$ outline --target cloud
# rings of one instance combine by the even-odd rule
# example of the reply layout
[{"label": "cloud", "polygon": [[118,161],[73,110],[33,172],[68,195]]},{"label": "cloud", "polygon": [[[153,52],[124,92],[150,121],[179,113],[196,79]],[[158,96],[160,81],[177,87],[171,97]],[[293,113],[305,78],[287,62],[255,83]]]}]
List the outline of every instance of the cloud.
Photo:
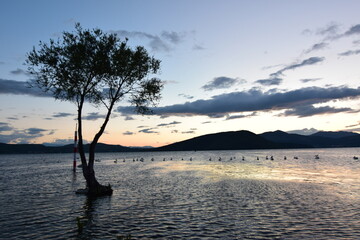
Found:
[{"label": "cloud", "polygon": [[360,54],[360,49],[356,50],[351,50],[341,53],[337,54],[340,56],[348,56]]},{"label": "cloud", "polygon": [[179,43],[183,40],[186,35],[185,33],[178,33],[173,31],[169,32],[167,31],[163,31],[161,34],[162,37],[167,40],[174,44],[178,44]]},{"label": "cloud", "polygon": [[129,131],[127,131],[122,134],[124,135],[134,135],[136,133]]},{"label": "cloud", "polygon": [[160,36],[151,34],[145,32],[135,31],[118,30],[116,31],[110,31],[111,33],[115,33],[121,37],[125,37],[129,38],[133,37],[135,38],[146,39],[150,41],[148,43],[152,50],[157,51],[162,51],[167,52],[171,51],[173,45],[177,45],[178,44],[186,37],[187,33],[181,33],[175,32],[163,31]]},{"label": "cloud", "polygon": [[178,94],[178,96],[183,97],[189,100],[194,98],[195,97],[190,95],[184,94]]},{"label": "cloud", "polygon": [[130,116],[126,116],[124,120],[127,121],[135,120],[136,119]]},{"label": "cloud", "polygon": [[283,79],[275,77],[271,77],[273,78],[263,79],[261,79],[254,82],[265,86],[280,85],[282,83]]},{"label": "cloud", "polygon": [[186,131],[180,132],[183,134],[195,134],[195,131],[191,130],[190,131]]},{"label": "cloud", "polygon": [[149,128],[145,129],[139,130],[139,132],[150,134],[151,133],[159,133],[157,131],[153,131],[154,128]]},{"label": "cloud", "polygon": [[360,24],[358,24],[353,26],[352,27],[342,35],[347,36],[358,34],[360,34]]},{"label": "cloud", "polygon": [[[315,87],[310,87],[293,90],[286,92],[281,92],[277,90],[273,90],[265,92],[257,89],[251,89],[247,91],[243,91],[223,94],[214,96],[210,99],[204,100],[198,100],[181,104],[177,104],[154,108],[152,109],[156,115],[177,116],[192,116],[196,115],[215,116],[213,115],[224,116],[227,114],[239,112],[260,111],[283,110],[292,109],[298,106],[329,102],[333,100],[339,100],[360,97],[360,88],[351,88],[343,86],[338,87],[331,87],[327,88]],[[132,107],[118,107],[117,111],[128,114],[133,114],[134,108]]]},{"label": "cloud", "polygon": [[0,134],[0,142],[5,143],[30,143],[35,139],[46,135],[50,135],[54,134],[54,130],[49,130],[38,128],[17,129],[7,124],[2,123],[1,122],[0,127],[3,127],[4,132],[6,131],[11,133],[5,134]]},{"label": "cloud", "polygon": [[293,134],[308,135],[314,134],[315,133],[320,131],[314,128],[305,128],[300,130],[295,130],[287,131],[287,133]]},{"label": "cloud", "polygon": [[165,80],[161,82],[165,85],[172,84],[178,84],[179,82],[178,81],[170,80]]},{"label": "cloud", "polygon": [[325,58],[323,57],[311,57],[309,58],[304,60],[299,63],[295,63],[285,67],[274,73],[270,74],[271,77],[276,77],[283,74],[284,71],[293,70],[297,68],[298,68],[302,67],[316,64],[320,62],[324,61]]},{"label": "cloud", "polygon": [[194,50],[204,50],[206,49],[202,46],[198,44],[194,44],[193,49]]},{"label": "cloud", "polygon": [[304,82],[302,83],[313,82],[323,79],[321,78],[309,78],[307,79],[301,79],[298,81]]},{"label": "cloud", "polygon": [[339,25],[336,23],[329,23],[326,27],[320,28],[316,30],[316,34],[319,35],[333,36],[337,35],[339,29]]},{"label": "cloud", "polygon": [[62,112],[57,112],[59,113],[55,113],[51,116],[54,118],[61,118],[70,116],[74,116],[74,114]]},{"label": "cloud", "polygon": [[358,123],[346,126],[346,128],[354,127],[359,126],[360,126],[360,121],[358,121]]},{"label": "cloud", "polygon": [[9,117],[6,119],[11,120],[19,120],[19,118],[17,117]]},{"label": "cloud", "polygon": [[210,91],[218,89],[226,89],[231,87],[237,84],[246,82],[245,80],[237,78],[231,78],[223,76],[219,77],[217,77],[202,87],[205,91]]},{"label": "cloud", "polygon": [[292,70],[306,66],[313,65],[318,63],[324,61],[325,58],[323,57],[310,57],[310,58],[303,60],[302,61],[298,63],[294,63],[284,67],[281,69],[277,71],[270,74],[269,77],[269,78],[257,80],[257,81],[254,82],[262,85],[265,86],[281,85],[280,84],[282,83],[283,79],[278,76],[284,75],[283,74],[284,72],[290,70]]},{"label": "cloud", "polygon": [[328,114],[343,112],[353,112],[353,109],[349,108],[336,108],[328,106],[319,107],[315,107],[311,105],[306,105],[302,106],[296,106],[295,108],[288,110],[285,111],[283,115],[285,116],[289,116],[306,117],[317,115]]},{"label": "cloud", "polygon": [[244,118],[248,118],[253,116],[257,116],[257,113],[255,112],[251,113],[253,114],[243,115],[244,114],[236,115],[228,115],[226,119],[224,120],[231,120]]},{"label": "cloud", "polygon": [[306,50],[305,49],[305,53],[308,53],[319,50],[326,48],[329,44],[325,42],[321,42],[321,43],[314,44],[313,46]]},{"label": "cloud", "polygon": [[29,86],[27,82],[16,81],[12,80],[0,79],[0,94],[8,94],[23,95],[27,95],[39,97],[52,97],[52,95],[48,93],[43,92],[41,89],[35,87],[31,88]]},{"label": "cloud", "polygon": [[173,121],[174,122],[166,123],[158,124],[157,127],[169,126],[174,125],[181,124],[181,122]]},{"label": "cloud", "polygon": [[25,130],[26,133],[32,135],[38,135],[42,133],[43,132],[47,131],[49,130],[38,128],[29,128]]},{"label": "cloud", "polygon": [[210,121],[204,121],[206,122],[202,122],[202,124],[208,124],[212,122]]},{"label": "cloud", "polygon": [[8,123],[0,122],[0,132],[9,131],[13,130],[13,128],[9,126],[9,124]]},{"label": "cloud", "polygon": [[93,113],[89,113],[86,117],[85,115],[82,119],[84,120],[88,120],[93,121],[99,119],[104,119],[106,116],[102,114],[100,114],[97,112],[91,112]]},{"label": "cloud", "polygon": [[26,71],[22,69],[18,68],[15,70],[10,71],[11,74],[16,75],[22,75],[31,76],[31,74],[30,74]]}]

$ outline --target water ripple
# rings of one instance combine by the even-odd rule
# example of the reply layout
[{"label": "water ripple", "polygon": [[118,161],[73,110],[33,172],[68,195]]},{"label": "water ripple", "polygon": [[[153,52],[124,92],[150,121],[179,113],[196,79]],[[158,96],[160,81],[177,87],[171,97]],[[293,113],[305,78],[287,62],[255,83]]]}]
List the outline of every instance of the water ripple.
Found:
[{"label": "water ripple", "polygon": [[[157,153],[147,153],[144,162],[133,162],[132,159],[141,158],[140,153],[125,153],[98,154],[102,161],[96,165],[97,175],[101,183],[111,183],[115,190],[113,196],[93,200],[74,194],[75,190],[84,186],[83,178],[80,173],[74,175],[71,171],[71,154],[36,155],[1,155],[0,207],[0,239],[115,239],[119,236],[131,235],[133,239],[312,239],[360,239],[360,190],[359,185],[360,163],[354,163],[349,156],[360,154],[360,148],[341,150],[321,150],[321,159],[315,162],[309,150],[283,151],[275,151],[270,154],[275,157],[274,161],[256,160],[255,156],[271,155],[264,151],[245,151]],[[277,160],[291,154],[299,155],[300,161],[291,161]],[[209,157],[216,159],[220,156],[224,160],[220,162],[208,161]],[[124,163],[113,163],[116,158],[129,160]],[[83,226],[82,230],[78,229],[77,220]],[[180,160],[192,157],[193,161]],[[239,160],[246,155],[246,161]],[[172,158],[172,161],[161,161]],[[156,160],[151,162],[153,156]]]}]

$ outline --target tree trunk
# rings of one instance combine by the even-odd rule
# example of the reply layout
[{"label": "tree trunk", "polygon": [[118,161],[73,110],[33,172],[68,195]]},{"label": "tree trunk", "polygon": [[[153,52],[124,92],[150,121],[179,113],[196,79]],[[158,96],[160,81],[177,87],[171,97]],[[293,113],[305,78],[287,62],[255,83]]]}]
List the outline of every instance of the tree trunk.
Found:
[{"label": "tree trunk", "polygon": [[94,197],[99,196],[112,195],[113,190],[110,185],[106,186],[100,184],[96,179],[94,170],[93,165],[94,167],[95,147],[96,143],[91,145],[89,152],[89,158],[87,162],[83,146],[82,125],[82,109],[84,98],[82,98],[80,103],[78,107],[78,123],[79,145],[79,152],[82,164],[82,169],[83,175],[86,181],[86,185],[87,185],[85,190],[78,190],[77,193],[84,193],[90,196]]},{"label": "tree trunk", "polygon": [[86,168],[86,170],[83,170],[84,176],[86,180],[87,186],[87,194],[90,196],[94,197],[101,196],[112,195],[113,191],[110,185],[106,186],[100,184],[97,180],[95,176],[95,172],[92,169]]}]

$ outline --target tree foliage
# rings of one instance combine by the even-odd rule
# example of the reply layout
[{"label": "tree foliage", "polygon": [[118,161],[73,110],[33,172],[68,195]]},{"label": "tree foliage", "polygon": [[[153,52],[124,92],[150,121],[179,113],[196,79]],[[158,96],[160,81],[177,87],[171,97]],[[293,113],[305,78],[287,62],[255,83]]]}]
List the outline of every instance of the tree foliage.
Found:
[{"label": "tree foliage", "polygon": [[103,33],[100,29],[88,30],[83,30],[79,23],[75,25],[76,32],[64,32],[62,38],[55,41],[51,39],[49,43],[40,42],[39,46],[39,50],[34,49],[28,53],[27,59],[28,69],[30,73],[36,76],[35,82],[37,86],[46,91],[51,91],[56,99],[75,102],[79,105],[83,99],[96,104],[103,103],[106,107],[110,107],[108,101],[114,100],[119,101],[125,96],[130,97],[130,102],[134,104],[137,108],[138,112],[143,113],[150,110],[146,107],[159,101],[162,84],[160,80],[155,78],[147,79],[147,76],[158,73],[160,66],[160,61],[150,56],[144,47],[138,46],[134,50],[129,47],[126,40],[122,41],[118,38],[116,34],[109,34]]},{"label": "tree foliage", "polygon": [[[95,152],[95,147],[106,127],[115,104],[126,98],[135,108],[138,113],[146,113],[150,111],[149,106],[154,105],[159,101],[163,85],[161,80],[151,76],[157,74],[160,68],[160,61],[150,56],[146,49],[141,46],[132,49],[128,44],[128,39],[121,41],[116,34],[108,34],[98,29],[83,29],[78,22],[74,32],[63,32],[62,38],[55,40],[50,39],[49,43],[39,42],[39,49],[34,48],[28,53],[26,62],[30,73],[36,77],[33,84],[47,92],[51,92],[56,99],[73,102],[77,105],[78,117],[79,151],[83,167],[83,173],[90,191],[99,191],[99,185],[96,180],[93,168]],[[86,102],[105,107],[107,112],[103,123],[90,144],[89,157],[87,161],[83,148],[82,117],[83,106]]]}]

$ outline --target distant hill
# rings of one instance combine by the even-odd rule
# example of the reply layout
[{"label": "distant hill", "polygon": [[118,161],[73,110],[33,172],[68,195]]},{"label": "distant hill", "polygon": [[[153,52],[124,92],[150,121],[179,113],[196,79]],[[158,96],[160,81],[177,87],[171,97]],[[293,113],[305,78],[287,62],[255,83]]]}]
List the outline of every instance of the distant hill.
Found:
[{"label": "distant hill", "polygon": [[335,138],[339,138],[355,136],[359,135],[359,134],[351,132],[340,131],[336,132],[328,131],[320,131],[318,132],[313,134],[310,136],[320,137]]},{"label": "distant hill", "polygon": [[282,148],[281,144],[274,143],[267,140],[251,132],[247,131],[235,131],[233,132],[224,132],[204,135],[190,139],[175,143],[155,149],[155,150],[166,151],[177,151],[200,150],[226,150],[249,149],[263,149]]},{"label": "distant hill", "polygon": [[[16,153],[20,154],[35,153],[33,154],[44,153],[69,153],[73,152],[73,148],[74,148],[73,144],[66,145],[62,146],[46,146],[39,144],[8,144],[0,143],[0,154],[12,154]],[[126,147],[119,145],[111,145],[100,143],[98,143],[96,147],[96,152],[134,152],[144,150],[141,148],[134,148]],[[85,144],[84,147],[85,151],[88,152],[89,144]]]},{"label": "distant hill", "polygon": [[285,132],[280,131],[268,132],[259,135],[270,141],[282,144],[294,145],[294,148],[298,148],[295,146],[302,146],[306,148],[319,148],[342,147],[360,147],[360,134],[355,133],[351,132],[320,132],[307,136],[296,134],[290,134]]},{"label": "distant hill", "polygon": [[[183,151],[206,150],[230,150],[253,149],[278,149],[301,148],[319,148],[342,147],[360,147],[360,134],[349,132],[320,132],[307,136],[296,134],[292,134],[281,131],[267,132],[258,135],[248,131],[242,130],[209,134],[200,136],[168,145],[156,148],[140,148],[126,147],[119,145],[112,145],[99,143],[96,147],[96,152],[126,152],[149,151]],[[0,143],[0,154],[27,153],[71,153],[73,150],[73,144],[58,147],[50,146],[46,146],[39,144],[8,144]],[[85,151],[89,150],[89,144],[84,145]]]}]

